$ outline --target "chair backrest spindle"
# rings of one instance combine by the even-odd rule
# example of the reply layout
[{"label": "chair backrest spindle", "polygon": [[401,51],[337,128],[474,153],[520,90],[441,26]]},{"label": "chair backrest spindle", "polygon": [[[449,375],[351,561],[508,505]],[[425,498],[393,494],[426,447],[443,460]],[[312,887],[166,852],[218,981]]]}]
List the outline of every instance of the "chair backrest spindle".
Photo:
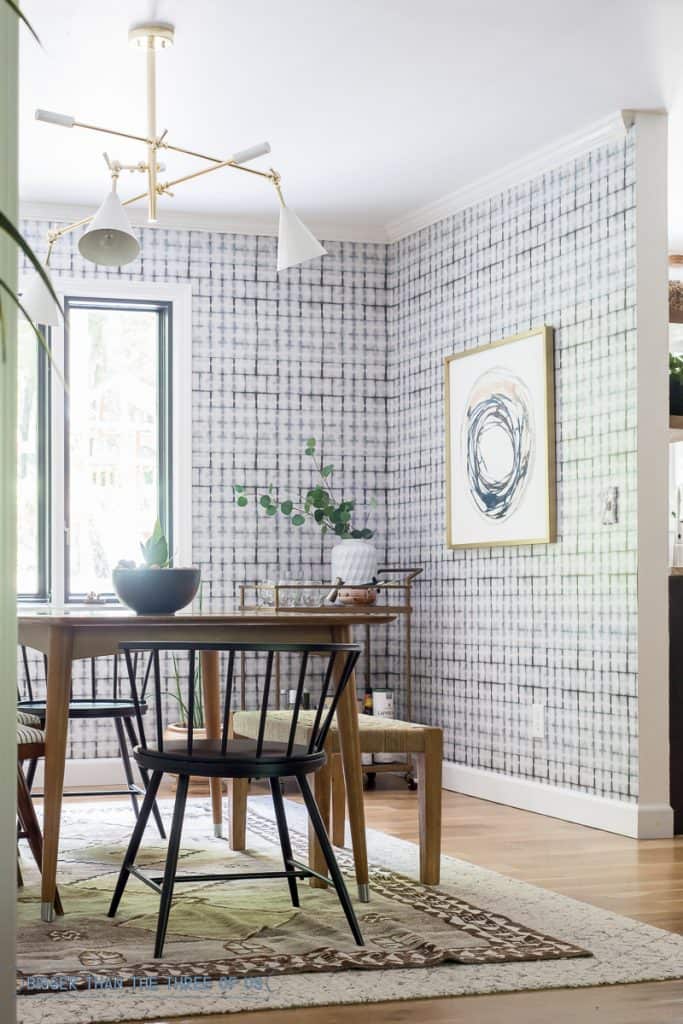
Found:
[{"label": "chair backrest spindle", "polygon": [[[343,692],[349,682],[361,652],[360,645],[347,643],[263,643],[144,642],[121,643],[120,648],[125,654],[133,698],[139,707],[135,675],[138,653],[146,651],[151,653],[145,676],[145,687],[152,667],[155,695],[157,750],[164,752],[160,652],[188,653],[187,705],[187,756],[201,757],[204,745],[195,740],[195,713],[198,697],[197,651],[225,652],[228,656],[226,675],[220,753],[230,757],[232,706],[235,696],[235,677],[236,655],[242,660],[250,653],[265,655],[265,671],[259,709],[255,748],[235,747],[243,757],[267,760],[274,756],[288,759],[321,753]],[[287,742],[278,741],[264,752],[268,727],[275,658],[284,653],[300,656],[291,722],[288,727]],[[309,738],[305,746],[296,742],[301,720],[301,713],[307,678],[310,671],[312,654],[328,655],[317,709],[312,722]],[[146,746],[141,714],[137,714],[142,747]],[[210,757],[218,756],[216,749],[209,745]]]}]

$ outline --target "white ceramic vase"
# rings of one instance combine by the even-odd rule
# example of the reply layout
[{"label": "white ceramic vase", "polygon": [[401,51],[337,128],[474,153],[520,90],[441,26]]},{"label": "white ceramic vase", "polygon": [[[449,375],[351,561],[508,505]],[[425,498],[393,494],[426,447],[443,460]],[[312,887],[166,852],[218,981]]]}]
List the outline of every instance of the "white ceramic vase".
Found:
[{"label": "white ceramic vase", "polygon": [[336,543],[332,550],[331,566],[332,572],[332,583],[341,578],[345,584],[352,585],[370,583],[377,575],[377,553],[374,544],[368,540],[346,539]]}]

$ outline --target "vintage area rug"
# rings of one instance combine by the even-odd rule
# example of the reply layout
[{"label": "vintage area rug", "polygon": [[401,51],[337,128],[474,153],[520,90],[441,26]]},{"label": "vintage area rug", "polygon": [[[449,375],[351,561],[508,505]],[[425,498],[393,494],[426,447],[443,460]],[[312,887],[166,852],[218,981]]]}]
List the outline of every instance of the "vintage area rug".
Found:
[{"label": "vintage area rug", "polygon": [[[334,892],[299,883],[302,908],[292,908],[285,880],[178,884],[163,960],[151,957],[159,897],[132,877],[115,920],[105,914],[132,824],[131,808],[123,803],[70,806],[65,813],[60,874],[65,916],[46,926],[39,919],[38,876],[23,859],[26,886],[19,898],[18,1019],[29,1024],[47,1019],[79,1024],[255,1009],[598,984],[683,977],[683,939],[450,858],[443,858],[443,885],[434,889],[417,883],[417,850],[413,845],[370,831],[371,903],[355,903],[366,947],[354,945]],[[212,838],[208,803],[198,799],[188,803],[179,872],[279,870],[280,852],[269,797],[251,798],[247,852],[233,854],[225,841]],[[166,848],[150,825],[138,862],[149,874],[161,873]],[[303,808],[286,801],[295,857],[306,860],[307,847]],[[351,894],[355,894],[350,853],[337,851]],[[162,800],[162,813],[169,822],[172,802]]]}]

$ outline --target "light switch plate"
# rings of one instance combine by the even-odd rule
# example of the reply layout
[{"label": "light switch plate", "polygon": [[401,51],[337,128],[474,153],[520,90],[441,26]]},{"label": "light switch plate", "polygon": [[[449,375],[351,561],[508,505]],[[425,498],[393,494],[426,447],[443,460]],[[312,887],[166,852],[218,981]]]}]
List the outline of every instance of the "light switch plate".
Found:
[{"label": "light switch plate", "polygon": [[615,486],[610,486],[603,491],[602,498],[602,525],[613,525],[618,523],[618,488]]},{"label": "light switch plate", "polygon": [[538,703],[531,704],[531,737],[535,739],[543,739],[545,736],[545,705]]}]

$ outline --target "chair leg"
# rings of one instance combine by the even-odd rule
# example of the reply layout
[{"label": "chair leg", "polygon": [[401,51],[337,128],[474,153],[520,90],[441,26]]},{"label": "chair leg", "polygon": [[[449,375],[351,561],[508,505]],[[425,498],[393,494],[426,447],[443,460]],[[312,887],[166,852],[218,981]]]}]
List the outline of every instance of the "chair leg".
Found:
[{"label": "chair leg", "polygon": [[122,763],[129,793],[135,817],[139,818],[139,809],[137,795],[134,790],[135,785],[127,742],[121,719],[116,717],[113,722],[116,733]]},{"label": "chair leg", "polygon": [[189,784],[189,776],[185,775],[178,776],[175,804],[163,881],[155,944],[154,957],[158,959],[162,956],[172,899],[178,860],[186,801]]},{"label": "chair leg", "polygon": [[38,758],[34,758],[29,761],[28,768],[26,774],[26,782],[29,793],[31,793],[38,763]]},{"label": "chair leg", "polygon": [[[280,778],[270,778],[270,785],[285,870],[289,871],[294,870],[292,863],[292,851],[280,783]],[[299,908],[300,904],[298,893],[297,882],[295,877],[289,877],[288,881],[292,905]]]},{"label": "chair leg", "polygon": [[[22,830],[25,834],[38,869],[42,872],[43,850],[43,841],[42,834],[21,765],[17,763],[17,814]],[[59,915],[64,914],[58,890],[55,892],[54,911]]]},{"label": "chair leg", "polygon": [[306,776],[302,775],[296,775],[309,816],[328,867],[330,875],[356,944],[363,946],[364,942],[348,892],[320,813]]},{"label": "chair leg", "polygon": [[[167,838],[165,829],[158,805],[157,801],[155,800],[152,808],[152,812],[160,837],[165,840]],[[124,723],[131,749],[138,745],[138,739],[132,722],[129,718],[125,718]],[[138,764],[138,769],[142,780],[145,791],[149,788],[150,781],[149,771]]]},{"label": "chair leg", "polygon": [[126,852],[116,886],[108,912],[108,917],[114,917],[126,886],[130,873],[130,868],[134,863],[155,799],[163,774],[160,770],[152,773],[149,787],[147,791]]}]

